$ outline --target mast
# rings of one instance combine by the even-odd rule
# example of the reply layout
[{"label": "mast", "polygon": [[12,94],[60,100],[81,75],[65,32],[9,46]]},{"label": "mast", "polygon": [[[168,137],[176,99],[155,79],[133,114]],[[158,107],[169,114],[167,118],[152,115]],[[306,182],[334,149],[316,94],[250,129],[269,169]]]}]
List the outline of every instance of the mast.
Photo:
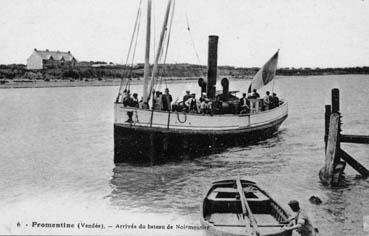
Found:
[{"label": "mast", "polygon": [[151,28],[151,0],[148,0],[147,14],[146,41],[145,57],[144,74],[143,96],[143,102],[146,103],[147,103],[148,97],[148,88],[149,76],[150,66],[149,62],[150,56],[150,48]]},{"label": "mast", "polygon": [[153,88],[155,76],[157,72],[158,68],[158,63],[162,50],[162,48],[164,40],[165,32],[166,32],[169,15],[170,10],[171,6],[172,0],[169,0],[168,2],[164,20],[162,29],[160,37],[158,49],[157,50],[153,68],[152,74],[150,82],[149,93],[148,97],[150,97]]}]

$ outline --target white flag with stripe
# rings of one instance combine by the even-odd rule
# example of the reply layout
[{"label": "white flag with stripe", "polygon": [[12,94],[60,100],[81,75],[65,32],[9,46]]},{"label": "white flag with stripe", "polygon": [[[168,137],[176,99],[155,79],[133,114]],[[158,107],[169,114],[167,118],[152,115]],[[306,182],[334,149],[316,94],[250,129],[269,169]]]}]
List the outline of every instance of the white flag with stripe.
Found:
[{"label": "white flag with stripe", "polygon": [[276,73],[278,61],[278,59],[279,49],[260,69],[255,75],[252,80],[247,93],[251,93],[254,89],[260,89],[274,79]]}]

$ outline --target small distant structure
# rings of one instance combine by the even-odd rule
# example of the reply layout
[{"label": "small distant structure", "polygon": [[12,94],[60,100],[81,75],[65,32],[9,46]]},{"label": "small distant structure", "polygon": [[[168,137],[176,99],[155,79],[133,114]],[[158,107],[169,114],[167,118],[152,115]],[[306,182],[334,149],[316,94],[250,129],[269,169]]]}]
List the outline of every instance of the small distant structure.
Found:
[{"label": "small distant structure", "polygon": [[44,50],[38,50],[35,48],[33,52],[27,60],[27,69],[33,70],[42,69],[52,68],[65,67],[65,66],[69,67],[73,67],[75,66],[77,62],[76,58],[72,55],[70,51],[66,52],[58,51],[49,51],[48,49]]}]

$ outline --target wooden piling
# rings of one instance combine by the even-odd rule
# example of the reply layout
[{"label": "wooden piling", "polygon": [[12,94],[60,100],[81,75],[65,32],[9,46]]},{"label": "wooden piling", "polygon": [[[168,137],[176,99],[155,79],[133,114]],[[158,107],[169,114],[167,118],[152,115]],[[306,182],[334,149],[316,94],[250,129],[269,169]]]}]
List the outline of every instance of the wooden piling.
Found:
[{"label": "wooden piling", "polygon": [[331,112],[331,105],[326,105],[325,108],[325,133],[324,137],[325,147],[325,151],[327,147],[327,142],[328,138],[329,128]]},{"label": "wooden piling", "polygon": [[[337,131],[338,129],[337,136],[337,140],[338,140],[336,144],[337,146],[337,150],[341,149],[340,148],[340,133],[341,129],[340,110],[340,96],[339,89],[337,88],[335,88],[331,90],[331,99],[332,105],[331,103],[332,111],[331,109],[332,114],[338,114],[338,124]],[[334,158],[335,158],[335,163],[339,163],[340,162],[340,158],[339,155],[336,154]]]},{"label": "wooden piling", "polygon": [[339,109],[340,105],[339,98],[339,91],[336,87],[331,93],[332,105],[325,105],[325,133],[324,137],[325,145],[325,164],[318,174],[320,178],[322,183],[326,185],[337,186],[341,178],[347,162],[348,164],[362,175],[364,178],[369,177],[369,170],[367,169],[342,149],[340,144],[341,142],[356,143],[362,143],[369,144],[369,136],[365,135],[341,135],[341,117]]},{"label": "wooden piling", "polygon": [[320,170],[319,176],[323,184],[328,185],[335,185],[337,184],[332,182],[334,173],[335,165],[335,161],[337,154],[338,133],[339,115],[335,113],[331,115],[330,120],[329,131],[326,150],[325,159],[325,163],[324,167]]},{"label": "wooden piling", "polygon": [[339,111],[340,104],[339,99],[339,89],[335,88],[334,89],[333,88],[331,92],[332,108],[332,113],[338,113]]}]

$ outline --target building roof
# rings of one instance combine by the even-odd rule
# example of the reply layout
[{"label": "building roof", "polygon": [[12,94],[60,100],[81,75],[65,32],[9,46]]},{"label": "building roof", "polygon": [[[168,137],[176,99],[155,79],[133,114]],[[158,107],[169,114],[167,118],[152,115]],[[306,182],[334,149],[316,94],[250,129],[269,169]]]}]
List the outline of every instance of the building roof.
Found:
[{"label": "building roof", "polygon": [[34,50],[42,59],[47,60],[51,59],[54,60],[59,60],[72,61],[73,59],[76,60],[73,56],[70,51],[66,52],[58,51],[49,51],[48,49],[44,50],[40,50],[34,49]]}]

